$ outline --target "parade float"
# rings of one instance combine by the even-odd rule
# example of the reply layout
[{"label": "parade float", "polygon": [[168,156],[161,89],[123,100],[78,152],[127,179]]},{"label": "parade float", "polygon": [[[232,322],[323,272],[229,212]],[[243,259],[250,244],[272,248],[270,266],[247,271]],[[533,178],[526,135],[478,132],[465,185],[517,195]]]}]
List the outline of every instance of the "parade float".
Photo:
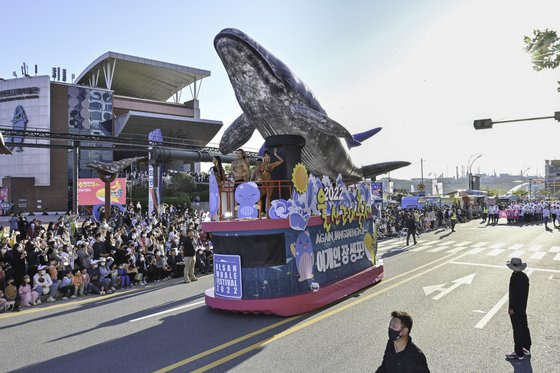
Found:
[{"label": "parade float", "polygon": [[211,233],[214,253],[214,287],[205,292],[206,305],[216,309],[249,313],[261,313],[288,316],[307,312],[333,302],[379,281],[383,278],[384,268],[376,258],[377,246],[377,232],[374,220],[375,212],[369,182],[361,182],[346,186],[340,175],[334,182],[327,176],[320,178],[308,174],[303,164],[299,163],[294,168],[291,188],[285,183],[278,183],[278,188],[291,189],[291,198],[273,200],[267,218],[259,218],[258,201],[260,197],[259,187],[254,182],[226,185],[220,189],[214,174],[210,175],[210,214],[216,218],[221,215],[219,209],[224,192],[235,195],[237,207],[236,215],[227,220],[217,220],[203,223],[203,230]]},{"label": "parade float", "polygon": [[[310,89],[281,61],[244,33],[235,29],[224,29],[214,38],[214,46],[223,64],[243,113],[228,128],[220,140],[220,152],[230,154],[245,144],[256,129],[265,140],[262,151],[268,150],[268,156],[282,161],[282,165],[271,171],[271,178],[258,184],[244,181],[233,183],[211,173],[209,198],[212,221],[204,222],[203,229],[211,234],[214,254],[214,287],[205,292],[206,305],[216,309],[250,313],[262,313],[286,316],[304,313],[331,303],[381,280],[384,272],[383,266],[376,258],[377,234],[371,184],[366,180],[410,164],[400,160],[360,166],[353,164],[348,149],[359,146],[382,129],[376,128],[354,134],[328,116]],[[273,191],[270,209],[259,203],[264,191],[268,195]]]}]

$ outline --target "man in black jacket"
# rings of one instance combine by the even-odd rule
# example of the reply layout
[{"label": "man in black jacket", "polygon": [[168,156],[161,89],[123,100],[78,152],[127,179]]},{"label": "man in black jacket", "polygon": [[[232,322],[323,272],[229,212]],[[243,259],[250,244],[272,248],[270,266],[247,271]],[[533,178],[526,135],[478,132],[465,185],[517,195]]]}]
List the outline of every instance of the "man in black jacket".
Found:
[{"label": "man in black jacket", "polygon": [[428,367],[425,355],[412,341],[410,334],[413,322],[411,317],[407,312],[401,311],[394,311],[390,314],[392,318],[390,322],[388,332],[389,336],[382,363],[376,371],[376,373],[429,373],[430,371]]},{"label": "man in black jacket", "polygon": [[417,243],[416,238],[416,223],[412,214],[409,214],[405,222],[405,226],[407,229],[407,247],[409,244],[409,239],[412,234],[412,236],[414,241],[414,245],[418,244]]},{"label": "man in black jacket", "polygon": [[523,263],[521,259],[513,257],[506,264],[513,272],[510,278],[509,287],[509,303],[508,312],[512,323],[514,342],[514,352],[506,355],[507,359],[517,359],[521,360],[530,355],[531,341],[530,332],[528,326],[526,311],[529,291],[529,281],[528,277],[523,271],[526,267],[528,263]]},{"label": "man in black jacket", "polygon": [[183,257],[185,265],[184,270],[184,282],[188,283],[199,280],[194,276],[195,258],[196,252],[193,243],[193,230],[189,229],[186,237],[182,234],[180,240],[183,252]]}]

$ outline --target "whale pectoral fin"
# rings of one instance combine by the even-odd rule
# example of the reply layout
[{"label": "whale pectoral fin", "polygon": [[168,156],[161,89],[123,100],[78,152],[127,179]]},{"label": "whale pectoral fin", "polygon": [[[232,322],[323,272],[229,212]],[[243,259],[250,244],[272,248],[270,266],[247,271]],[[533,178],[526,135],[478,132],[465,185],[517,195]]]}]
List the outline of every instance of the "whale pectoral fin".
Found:
[{"label": "whale pectoral fin", "polygon": [[290,246],[290,250],[292,254],[294,257],[295,259],[296,255],[296,247],[294,243],[293,242]]},{"label": "whale pectoral fin", "polygon": [[397,169],[403,167],[408,166],[412,163],[404,161],[391,161],[389,162],[385,162],[364,166],[362,168],[362,173],[365,178],[372,178],[377,176]]},{"label": "whale pectoral fin", "polygon": [[254,126],[246,115],[242,114],[227,128],[222,137],[220,143],[219,148],[222,154],[227,154],[231,153],[249,141],[255,129]]},{"label": "whale pectoral fin", "polygon": [[326,115],[303,105],[294,104],[290,106],[290,110],[297,120],[303,121],[309,127],[326,134],[348,139],[352,139],[352,136],[346,128]]},{"label": "whale pectoral fin", "polygon": [[348,147],[349,148],[360,146],[362,145],[361,142],[358,141],[354,138],[350,139],[345,139]]}]

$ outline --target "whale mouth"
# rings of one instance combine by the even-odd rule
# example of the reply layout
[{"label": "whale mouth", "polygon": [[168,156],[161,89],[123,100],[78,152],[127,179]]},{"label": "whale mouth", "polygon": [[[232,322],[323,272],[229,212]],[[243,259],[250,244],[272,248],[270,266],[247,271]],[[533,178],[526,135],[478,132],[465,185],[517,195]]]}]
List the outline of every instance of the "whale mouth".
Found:
[{"label": "whale mouth", "polygon": [[231,61],[227,56],[229,51],[237,49],[242,54],[250,53],[255,58],[261,62],[269,74],[273,76],[276,80],[281,81],[281,80],[271,64],[268,57],[267,58],[268,52],[263,47],[243,32],[239,30],[231,28],[227,28],[218,33],[214,39],[214,47],[224,64],[230,65],[238,63],[238,61]]}]

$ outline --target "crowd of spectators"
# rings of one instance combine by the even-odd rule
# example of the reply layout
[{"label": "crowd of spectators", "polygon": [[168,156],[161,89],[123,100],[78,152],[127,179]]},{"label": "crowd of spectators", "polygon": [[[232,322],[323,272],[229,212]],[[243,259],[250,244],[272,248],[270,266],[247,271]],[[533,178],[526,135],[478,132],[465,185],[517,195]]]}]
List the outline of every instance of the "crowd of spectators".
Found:
[{"label": "crowd of spectators", "polygon": [[9,227],[0,229],[0,311],[36,305],[43,301],[52,302],[94,294],[103,295],[121,289],[174,278],[183,278],[184,282],[196,281],[195,270],[200,274],[207,274],[213,270],[213,259],[212,246],[209,235],[202,231],[200,222],[207,217],[203,211],[189,211],[182,206],[171,206],[159,217],[148,215],[130,205],[124,213],[118,213],[109,221],[96,222],[89,218],[79,223],[76,215],[66,214],[55,223],[43,224],[38,219],[28,222],[24,214],[10,217]]},{"label": "crowd of spectators", "polygon": [[430,206],[423,209],[404,209],[399,206],[391,206],[381,211],[378,222],[378,236],[380,239],[400,236],[406,225],[407,218],[411,215],[414,220],[418,232],[425,232],[437,229],[451,227],[451,218],[454,212],[459,222],[466,222],[472,215],[473,212],[453,204],[453,206]]}]

